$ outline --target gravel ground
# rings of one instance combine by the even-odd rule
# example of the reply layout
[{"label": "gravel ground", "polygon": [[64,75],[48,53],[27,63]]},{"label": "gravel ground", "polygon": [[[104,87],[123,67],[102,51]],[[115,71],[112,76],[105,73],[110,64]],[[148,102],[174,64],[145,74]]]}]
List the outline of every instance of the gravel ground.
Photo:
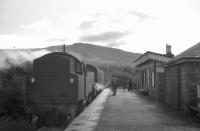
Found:
[{"label": "gravel ground", "polygon": [[164,104],[160,104],[152,101],[143,96],[138,95],[132,92],[122,91],[124,90],[118,90],[117,95],[113,96],[110,94],[106,103],[104,109],[97,126],[95,131],[200,131],[200,123],[195,122],[194,120],[188,117],[186,117],[182,114],[170,108],[166,105]]}]

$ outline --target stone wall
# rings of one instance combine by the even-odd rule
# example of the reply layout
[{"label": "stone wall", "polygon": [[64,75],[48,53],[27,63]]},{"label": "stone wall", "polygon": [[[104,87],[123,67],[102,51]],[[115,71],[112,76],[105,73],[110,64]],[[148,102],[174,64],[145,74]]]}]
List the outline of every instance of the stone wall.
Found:
[{"label": "stone wall", "polygon": [[182,111],[187,111],[188,107],[188,106],[197,104],[196,103],[197,93],[197,84],[200,84],[200,62],[193,62],[189,63],[182,63],[178,65],[173,66],[166,68],[166,102],[176,109],[180,109]]},{"label": "stone wall", "polygon": [[178,97],[178,66],[171,66],[167,68],[166,69],[166,103],[167,103],[173,107],[173,108],[178,109],[179,107],[178,100],[179,102]]},{"label": "stone wall", "polygon": [[189,75],[190,69],[188,68],[190,68],[188,63],[182,63],[180,66],[180,110],[184,111],[187,110],[188,101],[189,95],[188,97],[189,93],[189,85],[188,87],[189,81]]},{"label": "stone wall", "polygon": [[190,71],[188,76],[189,78],[188,87],[187,91],[189,92],[188,97],[189,97],[188,101],[190,104],[194,103],[195,100],[196,102],[197,94],[197,85],[200,84],[200,62],[195,62],[197,63],[190,63],[189,66],[189,71]]},{"label": "stone wall", "polygon": [[180,74],[181,78],[179,79],[181,79],[180,84],[181,82],[181,102],[180,100],[181,110],[183,111],[187,111],[188,107],[188,106],[193,105],[197,106],[196,105],[197,91],[197,86],[200,82],[200,63],[198,62],[194,62],[190,63],[185,63],[181,64]]},{"label": "stone wall", "polygon": [[156,84],[155,82],[156,85],[155,86],[157,90],[156,98],[158,102],[162,102],[165,103],[166,101],[166,74],[164,73],[156,73]]}]

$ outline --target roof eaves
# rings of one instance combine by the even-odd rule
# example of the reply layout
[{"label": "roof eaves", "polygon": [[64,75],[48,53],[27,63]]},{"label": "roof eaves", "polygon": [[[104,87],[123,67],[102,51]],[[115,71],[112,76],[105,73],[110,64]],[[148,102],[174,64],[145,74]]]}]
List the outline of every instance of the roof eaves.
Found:
[{"label": "roof eaves", "polygon": [[138,60],[145,56],[148,52],[149,51],[146,52],[142,55],[132,62],[133,63],[137,62]]},{"label": "roof eaves", "polygon": [[167,63],[165,67],[168,67],[180,64],[187,62],[200,62],[200,57],[181,57],[181,58],[173,60],[168,63]]}]

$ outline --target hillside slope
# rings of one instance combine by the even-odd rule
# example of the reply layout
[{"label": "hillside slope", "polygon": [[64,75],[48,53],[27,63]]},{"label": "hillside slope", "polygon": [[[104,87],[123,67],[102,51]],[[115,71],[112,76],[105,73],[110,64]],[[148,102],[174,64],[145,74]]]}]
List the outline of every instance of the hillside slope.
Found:
[{"label": "hillside slope", "polygon": [[[71,45],[65,46],[66,53],[67,52],[68,52],[84,58],[87,61],[93,64],[111,64],[126,65],[131,66],[133,61],[141,55],[142,54],[128,52],[118,49],[106,47],[94,45],[90,44],[76,43]],[[46,49],[51,52],[54,51],[63,51],[63,45],[57,45],[59,46],[55,46],[47,47]]]}]

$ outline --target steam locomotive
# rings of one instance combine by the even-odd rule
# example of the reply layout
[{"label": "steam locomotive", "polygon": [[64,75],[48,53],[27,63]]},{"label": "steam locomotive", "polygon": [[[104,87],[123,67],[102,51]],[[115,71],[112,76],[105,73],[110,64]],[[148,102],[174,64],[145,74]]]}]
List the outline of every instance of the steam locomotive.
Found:
[{"label": "steam locomotive", "polygon": [[54,52],[45,55],[41,57],[34,60],[33,65],[33,76],[34,76],[31,80],[35,85],[27,89],[27,94],[28,98],[27,99],[31,112],[34,112],[39,120],[39,121],[44,123],[47,118],[55,122],[68,120],[72,120],[79,113],[83,110],[84,106],[88,105],[99,93],[103,89],[98,87],[97,87],[95,83],[104,83],[104,72],[100,69],[90,64],[86,64],[82,59],[68,53],[62,52]]}]

